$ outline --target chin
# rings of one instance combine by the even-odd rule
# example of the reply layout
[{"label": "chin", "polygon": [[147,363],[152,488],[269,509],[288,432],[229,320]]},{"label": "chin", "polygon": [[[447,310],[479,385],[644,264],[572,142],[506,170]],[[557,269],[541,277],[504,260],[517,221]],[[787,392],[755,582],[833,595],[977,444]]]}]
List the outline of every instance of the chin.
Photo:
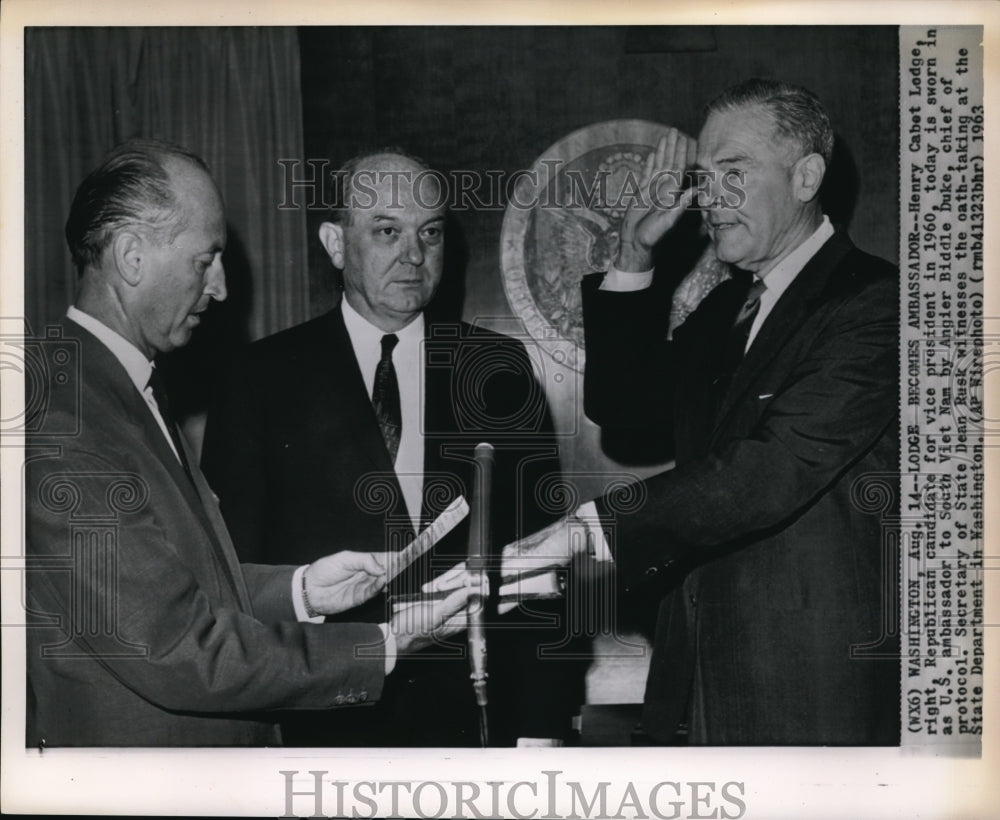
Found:
[{"label": "chin", "polygon": [[743,257],[742,254],[730,251],[728,253],[726,249],[716,246],[715,249],[715,253],[718,260],[725,263],[738,266],[740,265],[740,261]]},{"label": "chin", "polygon": [[183,331],[171,337],[167,340],[167,350],[173,350],[183,347],[188,344],[192,336],[191,331]]},{"label": "chin", "polygon": [[414,296],[414,298],[401,301],[393,306],[394,310],[399,313],[415,313],[423,310],[428,301],[420,297]]}]

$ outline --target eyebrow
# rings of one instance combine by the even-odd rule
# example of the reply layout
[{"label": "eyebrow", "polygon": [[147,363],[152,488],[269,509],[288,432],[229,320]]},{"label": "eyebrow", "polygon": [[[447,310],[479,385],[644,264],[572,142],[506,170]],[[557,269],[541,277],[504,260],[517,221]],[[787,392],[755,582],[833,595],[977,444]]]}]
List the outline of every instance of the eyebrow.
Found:
[{"label": "eyebrow", "polygon": [[[713,160],[714,165],[721,165],[738,163],[745,164],[752,164],[756,161],[751,157],[744,154],[734,154],[729,156],[725,156]],[[697,162],[692,166],[694,170],[706,171],[704,166]]]},{"label": "eyebrow", "polygon": [[[400,221],[396,216],[388,214],[374,214],[371,218],[372,223],[391,223],[395,224]],[[435,223],[443,223],[445,220],[445,215],[441,214],[428,219],[417,227],[422,228]]]}]

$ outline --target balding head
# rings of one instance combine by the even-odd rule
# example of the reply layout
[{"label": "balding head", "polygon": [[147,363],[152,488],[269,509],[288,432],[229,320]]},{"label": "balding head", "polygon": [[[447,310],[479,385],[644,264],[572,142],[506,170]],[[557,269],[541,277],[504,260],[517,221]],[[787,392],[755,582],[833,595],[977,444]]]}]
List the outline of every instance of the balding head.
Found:
[{"label": "balding head", "polygon": [[443,178],[438,174],[421,158],[396,147],[388,147],[358,153],[333,174],[333,204],[330,210],[330,221],[339,224],[348,224],[357,209],[374,207],[373,186],[383,179],[394,177],[398,181],[395,186],[390,186],[390,194],[398,188],[399,182],[405,181],[419,186],[417,193],[422,203],[432,205],[443,204]]},{"label": "balding head", "polygon": [[185,345],[211,301],[226,299],[225,277],[221,257],[226,239],[226,225],[221,196],[203,161],[183,149],[162,143],[133,141],[117,148],[80,186],[67,223],[67,237],[82,278],[76,306],[121,335],[149,358]]},{"label": "balding head", "polygon": [[78,187],[65,228],[66,239],[78,273],[82,275],[85,269],[98,267],[116,231],[126,228],[147,230],[160,241],[168,241],[184,228],[184,213],[178,202],[175,186],[171,182],[171,170],[196,169],[207,175],[207,167],[201,158],[181,147],[165,142],[135,139],[127,141],[114,149],[105,159]]}]

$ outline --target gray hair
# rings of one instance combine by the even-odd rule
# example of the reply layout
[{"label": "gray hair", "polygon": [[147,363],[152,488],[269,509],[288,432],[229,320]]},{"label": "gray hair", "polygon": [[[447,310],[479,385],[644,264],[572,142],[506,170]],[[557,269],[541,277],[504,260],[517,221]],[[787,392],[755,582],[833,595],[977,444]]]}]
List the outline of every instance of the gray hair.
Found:
[{"label": "gray hair", "polygon": [[829,117],[816,95],[807,89],[777,80],[754,78],[728,88],[710,102],[706,108],[706,115],[753,105],[760,105],[767,108],[774,120],[777,133],[799,145],[804,155],[816,153],[822,156],[826,163],[830,164],[833,152],[834,136]]}]

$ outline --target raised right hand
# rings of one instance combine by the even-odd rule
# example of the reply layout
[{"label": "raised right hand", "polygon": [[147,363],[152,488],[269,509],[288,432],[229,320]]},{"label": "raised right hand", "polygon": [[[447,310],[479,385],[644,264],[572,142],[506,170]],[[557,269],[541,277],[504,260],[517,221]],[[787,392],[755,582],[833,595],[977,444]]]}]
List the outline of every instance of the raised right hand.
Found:
[{"label": "raised right hand", "polygon": [[693,164],[696,150],[696,141],[674,128],[670,128],[659,140],[655,151],[649,154],[640,183],[641,201],[632,203],[626,213],[621,226],[619,247],[614,266],[619,270],[628,272],[645,271],[653,267],[652,248],[678,221],[692,200],[694,188],[683,189],[685,171]]}]

